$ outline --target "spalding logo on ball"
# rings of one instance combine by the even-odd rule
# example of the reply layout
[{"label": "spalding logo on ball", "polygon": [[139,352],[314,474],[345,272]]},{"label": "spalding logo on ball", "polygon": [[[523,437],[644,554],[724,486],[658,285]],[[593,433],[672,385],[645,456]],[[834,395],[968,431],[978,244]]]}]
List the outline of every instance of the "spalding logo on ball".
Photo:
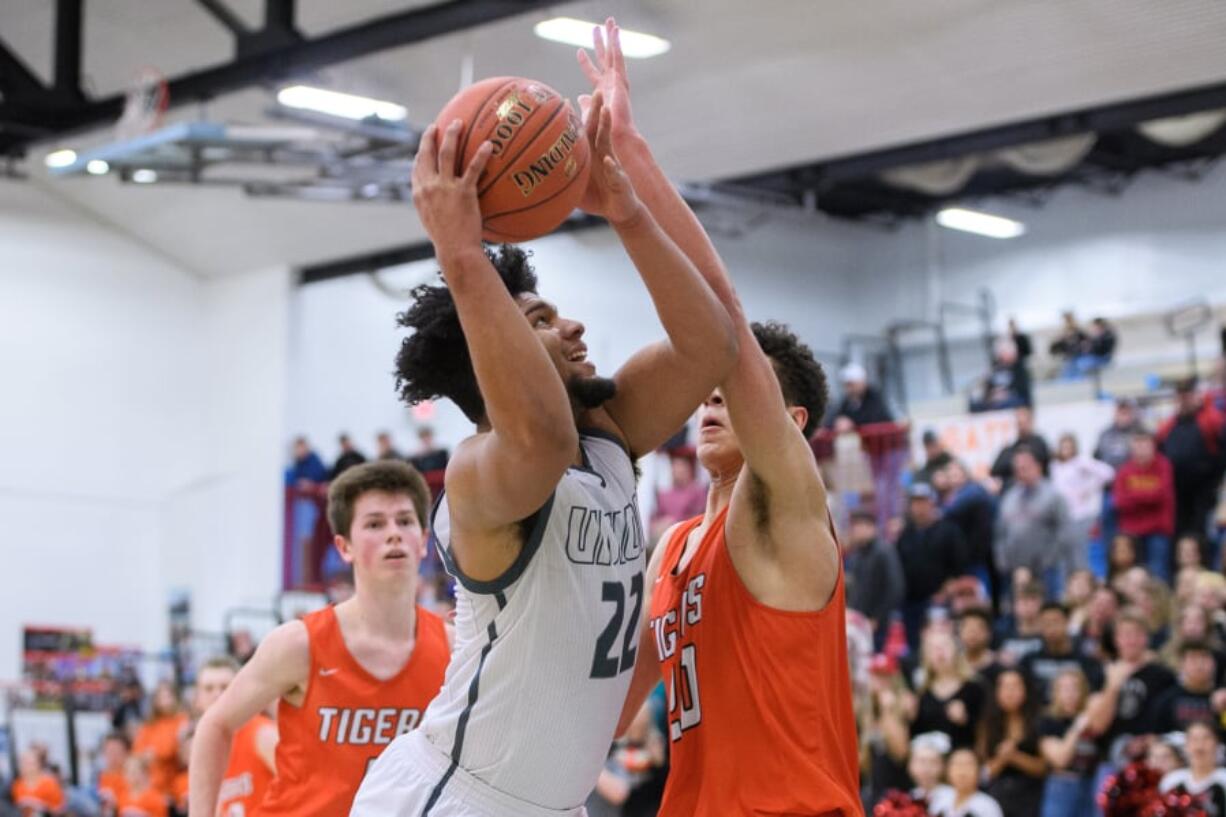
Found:
[{"label": "spalding logo on ball", "polygon": [[482,80],[464,89],[447,104],[436,119],[441,133],[453,119],[463,120],[457,159],[457,173],[463,172],[484,140],[492,142],[493,151],[478,184],[479,205],[483,220],[483,239],[492,242],[518,242],[544,236],[561,224],[576,207],[586,188],[589,171],[589,147],[579,118],[566,98],[545,84],[524,78],[500,77]]}]

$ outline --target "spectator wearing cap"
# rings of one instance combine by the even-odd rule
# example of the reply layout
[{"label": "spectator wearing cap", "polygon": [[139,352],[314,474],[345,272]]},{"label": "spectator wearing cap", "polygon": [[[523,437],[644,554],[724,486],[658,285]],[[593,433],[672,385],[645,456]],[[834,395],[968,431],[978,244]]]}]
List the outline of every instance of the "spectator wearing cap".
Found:
[{"label": "spectator wearing cap", "polygon": [[1023,358],[1019,353],[1017,344],[1010,338],[1002,338],[997,340],[994,346],[994,359],[992,368],[985,380],[982,396],[977,400],[971,401],[970,411],[988,411],[1032,405],[1031,386],[1030,376]]},{"label": "spectator wearing cap", "polygon": [[1113,501],[1118,517],[1119,530],[1132,539],[1138,548],[1151,573],[1169,582],[1171,578],[1171,537],[1174,531],[1175,513],[1175,485],[1172,465],[1165,457],[1157,453],[1153,436],[1142,428],[1132,435],[1132,457],[1120,467],[1114,484]]},{"label": "spectator wearing cap", "polygon": [[947,582],[965,573],[969,564],[966,541],[957,526],[941,517],[935,490],[927,484],[917,483],[909,488],[906,523],[896,545],[904,576],[906,588],[903,616],[909,644],[913,652],[918,649],[927,610],[934,596],[943,590]]},{"label": "spectator wearing cap", "polygon": [[1038,457],[1030,449],[1022,447],[1014,453],[1012,470],[1016,482],[1005,493],[1001,500],[996,526],[995,544],[998,568],[1004,576],[1021,567],[1027,568],[1044,582],[1049,597],[1058,598],[1062,593],[1064,568],[1073,561],[1071,552],[1075,545],[1075,532],[1066,501],[1043,476]]},{"label": "spectator wearing cap", "polygon": [[356,448],[348,434],[343,433],[338,436],[339,447],[341,452],[333,466],[330,475],[330,479],[334,480],[349,468],[366,462],[366,456]]},{"label": "spectator wearing cap", "polygon": [[1045,478],[1049,474],[1050,450],[1047,442],[1036,430],[1033,408],[1022,407],[1015,410],[1015,420],[1017,427],[1017,435],[1014,441],[1000,451],[991,469],[991,476],[1000,481],[1002,492],[1010,487],[1013,477],[1013,457],[1018,450],[1025,448],[1032,452],[1039,462],[1042,474]]},{"label": "spectator wearing cap", "polygon": [[[1093,454],[1095,458],[1118,470],[1131,456],[1131,437],[1134,432],[1143,428],[1137,412],[1137,404],[1132,398],[1122,397],[1117,400],[1112,423],[1100,433]],[[1110,542],[1118,529],[1118,519],[1112,496],[1112,486],[1108,484],[1103,494],[1100,524],[1101,528],[1101,541]]]},{"label": "spectator wearing cap", "polygon": [[842,433],[866,425],[892,422],[893,418],[879,391],[868,383],[867,373],[863,366],[855,362],[845,365],[839,374],[842,385],[842,398],[827,425]]},{"label": "spectator wearing cap", "polygon": [[1173,467],[1176,499],[1175,534],[1188,532],[1203,536],[1207,532],[1209,517],[1215,505],[1226,462],[1226,420],[1210,401],[1201,397],[1195,378],[1185,378],[1176,385],[1177,413],[1160,427],[1157,436],[1159,447]]},{"label": "spectator wearing cap", "polygon": [[906,591],[902,568],[897,552],[879,537],[875,515],[870,510],[858,509],[851,514],[845,561],[845,574],[847,582],[847,606],[861,613],[872,622],[874,633],[874,647],[879,651],[883,648],[891,614],[901,609]]}]

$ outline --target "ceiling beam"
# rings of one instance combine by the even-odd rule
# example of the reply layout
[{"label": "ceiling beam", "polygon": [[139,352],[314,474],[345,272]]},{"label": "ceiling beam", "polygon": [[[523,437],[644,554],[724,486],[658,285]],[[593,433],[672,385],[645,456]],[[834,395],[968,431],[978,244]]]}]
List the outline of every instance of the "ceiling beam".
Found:
[{"label": "ceiling beam", "polygon": [[81,75],[82,29],[83,25],[82,12],[83,0],[56,0],[55,41],[54,92],[61,104],[77,103],[84,100],[80,84]]},{"label": "ceiling beam", "polygon": [[6,98],[19,99],[37,98],[47,92],[45,86],[23,61],[0,40],[0,89]]},{"label": "ceiling beam", "polygon": [[[247,49],[231,62],[172,78],[168,83],[170,106],[178,106],[212,98],[255,85],[283,80],[356,58],[492,22],[555,4],[550,0],[455,0],[388,15],[310,39],[262,38],[262,47]],[[48,138],[111,123],[120,116],[125,101],[122,94],[69,106],[50,104],[33,106],[44,110]],[[288,0],[268,0],[267,13],[272,22],[279,23],[292,14],[294,4]],[[7,103],[0,103],[0,123],[10,112]],[[204,3],[212,12],[217,3]]]},{"label": "ceiling beam", "polygon": [[225,0],[195,0],[200,5],[236,38],[240,38],[249,34],[250,30],[241,18],[226,5]]},{"label": "ceiling beam", "polygon": [[[435,255],[433,245],[427,241],[391,247],[304,266],[299,269],[301,284],[309,284],[355,274],[364,274],[416,261],[431,259]],[[553,231],[550,235],[582,231],[608,225],[604,219],[586,214],[581,217],[570,218]]]}]

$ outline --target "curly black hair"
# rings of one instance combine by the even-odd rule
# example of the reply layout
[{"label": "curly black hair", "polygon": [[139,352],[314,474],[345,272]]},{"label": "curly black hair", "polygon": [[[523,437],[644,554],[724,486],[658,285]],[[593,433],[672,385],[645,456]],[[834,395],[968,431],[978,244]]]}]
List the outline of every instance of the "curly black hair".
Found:
[{"label": "curly black hair", "polygon": [[[455,403],[472,422],[478,423],[485,417],[485,407],[452,294],[445,284],[422,284],[411,290],[412,305],[397,316],[397,325],[414,331],[403,341],[396,357],[396,388],[401,399],[409,405],[438,397],[448,398]],[[526,252],[518,247],[504,244],[496,248],[487,247],[485,253],[513,297],[525,292],[536,293],[537,279]]]},{"label": "curly black hair", "polygon": [[811,349],[784,325],[776,322],[756,323],[751,324],[752,331],[760,347],[772,362],[783,392],[785,402],[790,406],[801,406],[808,410],[808,417],[803,432],[807,439],[814,434],[826,413],[829,396],[828,382],[823,368],[816,360]]}]

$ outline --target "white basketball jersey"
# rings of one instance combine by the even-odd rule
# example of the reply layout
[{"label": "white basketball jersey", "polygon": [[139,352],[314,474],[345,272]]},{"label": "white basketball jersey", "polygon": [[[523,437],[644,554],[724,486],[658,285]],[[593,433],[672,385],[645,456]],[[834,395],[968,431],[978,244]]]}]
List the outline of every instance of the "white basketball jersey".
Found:
[{"label": "white basketball jersey", "polygon": [[449,570],[458,579],[455,647],[443,686],[424,716],[420,731],[457,766],[496,789],[527,802],[550,809],[568,809],[584,803],[605,761],[633,671],[644,600],[645,549],[632,461],[618,440],[600,432],[580,432],[584,466],[570,468],[531,525],[518,559],[498,581],[479,582],[462,575],[451,556],[449,507],[445,495],[439,498],[431,525],[432,537]]}]

